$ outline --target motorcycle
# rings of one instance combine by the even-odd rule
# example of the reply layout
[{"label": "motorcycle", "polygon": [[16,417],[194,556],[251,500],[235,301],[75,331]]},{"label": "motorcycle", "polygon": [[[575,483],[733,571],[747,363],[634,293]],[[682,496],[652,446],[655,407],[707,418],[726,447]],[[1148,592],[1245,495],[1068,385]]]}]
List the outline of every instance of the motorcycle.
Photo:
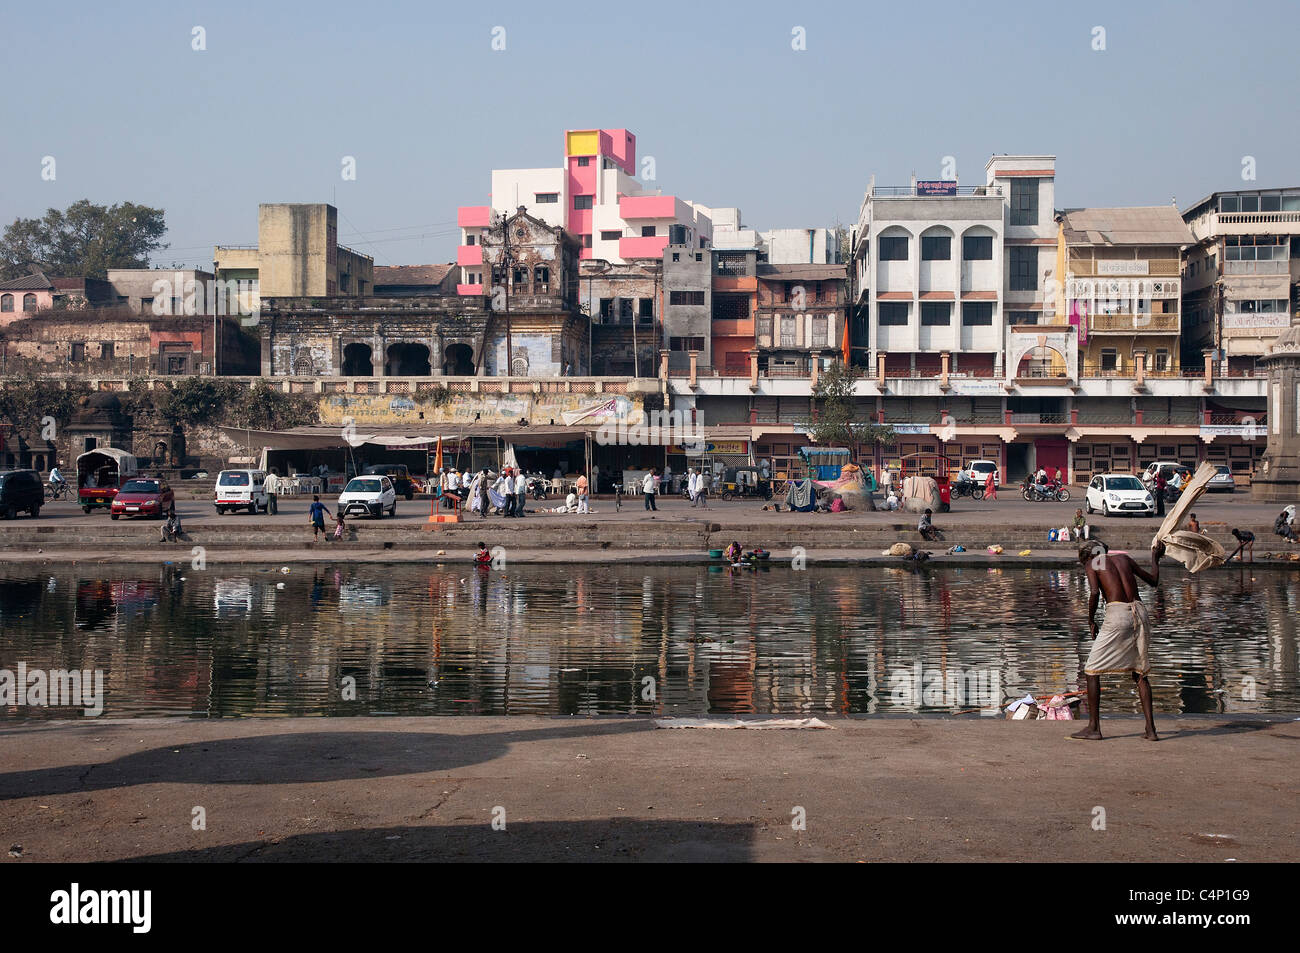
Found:
[{"label": "motorcycle", "polygon": [[969,497],[976,501],[982,500],[984,496],[984,486],[972,480],[956,480],[951,484],[952,488],[952,495],[954,498],[965,497]]},{"label": "motorcycle", "polygon": [[1026,478],[1021,488],[1023,497],[1026,501],[1037,502],[1068,502],[1070,498],[1069,490],[1063,485],[1054,483],[1038,484],[1030,478]]}]

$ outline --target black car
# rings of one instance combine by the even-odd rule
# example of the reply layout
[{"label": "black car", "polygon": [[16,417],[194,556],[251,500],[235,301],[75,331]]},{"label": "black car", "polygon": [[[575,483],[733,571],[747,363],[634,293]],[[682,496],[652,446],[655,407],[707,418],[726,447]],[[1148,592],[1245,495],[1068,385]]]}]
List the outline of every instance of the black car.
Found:
[{"label": "black car", "polygon": [[388,476],[392,482],[396,493],[409,501],[414,498],[414,487],[410,478],[408,468],[405,464],[378,464],[365,467],[362,475],[381,475]]},{"label": "black car", "polygon": [[44,500],[45,489],[40,477],[34,470],[11,470],[0,472],[0,515],[10,519],[16,518],[19,512],[25,511],[37,517]]}]

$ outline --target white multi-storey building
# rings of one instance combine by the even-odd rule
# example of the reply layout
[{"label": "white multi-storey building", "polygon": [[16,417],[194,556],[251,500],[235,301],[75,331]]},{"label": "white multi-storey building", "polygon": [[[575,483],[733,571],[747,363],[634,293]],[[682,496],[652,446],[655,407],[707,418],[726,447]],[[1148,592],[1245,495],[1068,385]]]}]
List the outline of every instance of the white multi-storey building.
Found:
[{"label": "white multi-storey building", "polygon": [[917,183],[904,187],[877,187],[873,181],[866,192],[853,237],[853,272],[859,315],[867,315],[867,338],[853,341],[855,349],[868,351],[867,364],[883,376],[932,377],[944,373],[986,378],[1000,375],[1003,332],[1003,269],[1004,201],[995,186],[961,187],[956,183]]},{"label": "white multi-storey building", "polygon": [[1300,188],[1216,192],[1190,206],[1182,215],[1196,241],[1186,252],[1183,265],[1183,362],[1195,361],[1206,350],[1219,359],[1220,374],[1253,373],[1256,359],[1266,353],[1280,334],[1300,317]]}]

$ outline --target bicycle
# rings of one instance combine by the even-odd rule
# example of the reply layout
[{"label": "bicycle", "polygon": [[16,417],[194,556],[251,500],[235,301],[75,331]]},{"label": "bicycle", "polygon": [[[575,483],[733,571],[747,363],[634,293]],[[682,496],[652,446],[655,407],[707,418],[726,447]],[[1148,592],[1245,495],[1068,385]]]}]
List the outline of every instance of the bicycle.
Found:
[{"label": "bicycle", "polygon": [[71,491],[68,482],[59,482],[46,484],[46,499],[52,501],[58,501],[70,499]]}]

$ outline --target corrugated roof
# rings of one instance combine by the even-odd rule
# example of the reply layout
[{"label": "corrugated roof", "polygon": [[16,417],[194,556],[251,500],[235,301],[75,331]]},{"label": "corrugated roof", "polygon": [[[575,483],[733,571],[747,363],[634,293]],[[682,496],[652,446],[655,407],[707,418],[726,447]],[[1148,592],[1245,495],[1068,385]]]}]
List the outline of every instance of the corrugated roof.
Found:
[{"label": "corrugated roof", "polygon": [[375,286],[410,286],[441,285],[451,270],[457,266],[453,263],[441,264],[390,266],[373,266],[373,278]]},{"label": "corrugated roof", "polygon": [[23,277],[0,283],[0,290],[12,291],[17,290],[49,290],[53,288],[52,282],[41,272],[38,271]]},{"label": "corrugated roof", "polygon": [[1173,205],[1152,207],[1094,208],[1070,210],[1061,215],[1066,241],[1072,244],[1115,245],[1191,245],[1196,241],[1178,210]]}]

